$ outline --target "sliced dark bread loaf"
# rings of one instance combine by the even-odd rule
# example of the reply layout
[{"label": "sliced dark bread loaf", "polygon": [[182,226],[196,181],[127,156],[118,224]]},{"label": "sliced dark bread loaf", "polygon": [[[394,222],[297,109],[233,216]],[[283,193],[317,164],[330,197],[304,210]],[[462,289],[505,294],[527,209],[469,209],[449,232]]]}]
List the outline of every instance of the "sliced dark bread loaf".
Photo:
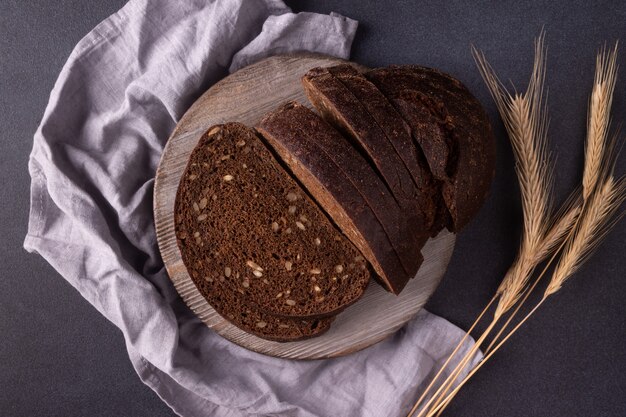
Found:
[{"label": "sliced dark bread loaf", "polygon": [[368,283],[370,275],[363,258],[353,245],[339,231],[318,206],[280,164],[252,129],[236,122],[211,128],[202,138],[192,153],[178,189],[175,207],[176,230],[184,262],[188,269],[200,268],[195,279],[209,279],[210,286],[202,288],[224,300],[230,299],[236,294],[240,294],[241,304],[268,314],[299,319],[325,317],[335,314],[361,297]]},{"label": "sliced dark bread loaf", "polygon": [[[387,186],[390,192],[400,205],[409,209],[416,209],[419,190],[416,186],[410,173],[398,152],[362,102],[336,77],[326,68],[313,68],[304,75],[302,79],[303,86],[309,100],[324,119],[344,134],[372,165]],[[419,226],[425,230],[424,224]],[[421,220],[419,216],[414,220]]]},{"label": "sliced dark bread loaf", "polygon": [[[487,115],[478,101],[461,82],[452,77],[437,70],[418,66],[391,66],[391,67],[372,70],[365,74],[389,99],[410,126],[417,141],[424,144],[422,148],[433,171],[443,180],[442,195],[451,217],[450,230],[455,231],[462,229],[477,212],[486,198],[495,170],[495,141]],[[423,132],[432,132],[430,145],[437,144],[437,149],[445,149],[443,142],[440,138],[443,132],[448,151],[444,176],[438,167],[442,161],[437,152],[428,152],[428,138]]]},{"label": "sliced dark bread loaf", "polygon": [[[393,146],[411,175],[417,189],[417,200],[423,216],[424,228],[429,231],[431,235],[436,235],[443,227],[441,221],[436,222],[437,214],[440,209],[438,205],[440,198],[440,185],[434,178],[428,163],[425,158],[420,145],[413,142],[410,128],[401,116],[377,87],[368,80],[356,69],[352,65],[344,64],[328,68],[329,72],[335,77],[356,97],[379,127]],[[443,204],[442,209],[447,210]]]},{"label": "sliced dark bread loaf", "polygon": [[[415,236],[408,224],[407,218],[387,192],[385,187],[370,166],[350,144],[334,129],[309,109],[295,102],[291,102],[268,114],[260,123],[257,129],[280,156],[295,175],[369,261],[389,291],[397,294],[415,274],[422,260],[420,249],[425,241],[416,241]],[[393,244],[406,246],[409,241],[415,242],[411,250],[399,249]],[[409,258],[406,263],[410,268],[404,266],[401,257]],[[383,224],[388,225],[387,231]]]},{"label": "sliced dark bread loaf", "polygon": [[[314,68],[306,73],[302,81],[307,96],[324,120],[343,133],[350,143],[342,141],[346,145],[346,152],[341,154],[335,151],[337,145],[331,141],[328,145],[328,151],[334,156],[347,156],[344,161],[337,161],[338,165],[343,167],[346,161],[352,160],[360,155],[370,165],[368,170],[364,164],[359,165],[365,168],[356,175],[349,175],[354,178],[359,178],[364,174],[377,173],[379,178],[387,188],[388,193],[397,202],[402,214],[393,217],[405,219],[402,225],[396,221],[390,222],[383,220],[386,210],[379,214],[375,206],[380,204],[376,198],[366,198],[381,221],[382,226],[387,230],[405,268],[412,276],[421,264],[423,258],[414,256],[427,239],[434,214],[422,212],[420,202],[424,201],[402,159],[392,144],[361,102],[326,68]],[[371,183],[378,183],[371,174],[372,180],[367,181],[364,193],[370,192]],[[403,239],[393,240],[398,233],[403,235]]]},{"label": "sliced dark bread loaf", "polygon": [[[455,154],[454,149],[455,145],[449,138],[439,121],[423,103],[424,99],[421,93],[410,90],[395,91],[395,86],[384,90],[389,98],[387,102],[392,102],[406,126],[410,126],[408,135],[413,137],[415,147],[424,158],[426,162],[424,168],[428,170],[428,175],[432,180],[436,193],[429,199],[420,198],[420,201],[434,202],[435,211],[430,228],[431,235],[435,235],[444,227],[450,230],[455,230],[451,215],[442,195],[442,182],[449,180],[448,168],[453,165],[452,159]],[[384,83],[378,83],[375,87],[381,95],[385,86]]]}]

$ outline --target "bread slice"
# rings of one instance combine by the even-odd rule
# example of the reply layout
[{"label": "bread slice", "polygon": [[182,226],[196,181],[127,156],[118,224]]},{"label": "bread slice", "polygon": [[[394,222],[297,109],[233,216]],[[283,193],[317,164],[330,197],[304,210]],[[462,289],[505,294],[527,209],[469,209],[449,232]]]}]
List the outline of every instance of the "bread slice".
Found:
[{"label": "bread slice", "polygon": [[397,152],[411,176],[416,187],[417,194],[416,199],[422,214],[423,227],[435,236],[443,227],[441,222],[435,222],[439,209],[438,205],[440,190],[440,184],[434,179],[428,164],[419,145],[414,143],[411,134],[410,128],[401,116],[377,87],[368,80],[356,69],[352,65],[345,64],[327,68],[328,72],[336,78],[357,98]]},{"label": "bread slice", "polygon": [[495,172],[495,141],[487,115],[478,101],[462,83],[454,78],[437,70],[418,66],[392,66],[368,71],[365,76],[382,91],[411,127],[415,139],[420,143],[434,175],[442,180],[442,195],[451,217],[449,229],[453,231],[460,231],[478,211],[485,199]]},{"label": "bread slice", "polygon": [[320,204],[372,265],[388,290],[397,294],[415,274],[422,260],[419,250],[424,242],[417,242],[410,254],[412,258],[405,263],[413,267],[409,269],[403,265],[400,255],[409,252],[394,245],[406,244],[413,238],[407,217],[387,192],[385,187],[369,165],[349,143],[334,129],[309,109],[295,102],[289,102],[265,116],[257,128],[299,180]]},{"label": "bread slice", "polygon": [[[370,277],[365,261],[358,251],[341,233],[280,164],[252,129],[236,122],[212,127],[202,138],[192,153],[178,189],[175,209],[176,231],[186,267],[192,271],[192,278],[204,280],[212,284],[204,289],[211,293],[208,298],[218,296],[223,300],[230,299],[238,293],[242,305],[266,314],[291,318],[308,319],[334,315],[362,296]],[[194,269],[199,277],[193,278]]]}]

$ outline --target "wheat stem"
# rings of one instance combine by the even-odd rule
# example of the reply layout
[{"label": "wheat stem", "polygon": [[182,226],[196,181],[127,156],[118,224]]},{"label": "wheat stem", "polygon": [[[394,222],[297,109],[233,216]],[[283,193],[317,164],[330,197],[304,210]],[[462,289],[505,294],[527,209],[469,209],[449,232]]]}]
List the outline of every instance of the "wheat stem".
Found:
[{"label": "wheat stem", "polygon": [[[556,256],[565,242],[564,241],[559,249],[555,251],[553,255],[537,278],[530,287],[524,290],[523,296],[515,309],[501,328],[488,346],[485,351],[486,356],[483,361],[488,357],[493,345],[499,338],[503,332],[508,326],[512,320],[517,314],[528,298],[536,286],[548,270],[550,265],[555,260]],[[440,415],[449,402],[454,398],[458,389],[452,391],[449,395],[442,399],[444,394],[440,395],[438,400],[432,406],[430,413],[426,417],[432,416],[432,413],[438,410],[437,415]],[[497,319],[494,317],[494,324]],[[474,372],[469,371],[473,374]]]},{"label": "wheat stem", "polygon": [[417,417],[422,417],[429,409],[433,401],[439,401],[440,396],[444,395],[460,374],[466,367],[468,363],[474,356],[487,336],[496,324],[497,320],[493,320],[469,351],[463,358],[461,362],[455,367],[453,371],[446,379],[443,384],[439,387],[435,393],[425,405],[423,409],[418,413]]},{"label": "wheat stem", "polygon": [[479,315],[452,352],[434,377],[429,384],[422,394],[415,403],[410,411],[407,416],[411,417],[418,408],[438,379],[454,357],[458,351],[464,344],[469,335],[478,324],[484,315],[495,301],[497,297],[495,294]]},{"label": "wheat stem", "polygon": [[472,369],[452,392],[445,397],[443,401],[429,412],[425,417],[431,417],[443,407],[450,403],[451,400],[468,381],[502,346],[536,311],[543,303],[546,298],[542,298],[536,306],[512,329],[503,340]]},{"label": "wheat stem", "polygon": [[437,417],[441,416],[441,415],[445,410],[449,404],[452,400],[452,398],[443,402],[441,407],[437,413],[436,416]]}]

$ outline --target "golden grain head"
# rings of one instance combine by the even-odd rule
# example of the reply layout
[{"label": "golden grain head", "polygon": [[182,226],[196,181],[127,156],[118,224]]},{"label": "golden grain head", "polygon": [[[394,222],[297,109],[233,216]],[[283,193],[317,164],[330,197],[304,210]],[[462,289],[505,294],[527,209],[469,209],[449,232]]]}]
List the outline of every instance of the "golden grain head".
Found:
[{"label": "golden grain head", "polygon": [[545,50],[542,34],[535,43],[535,57],[533,71],[526,91],[522,94],[509,92],[502,84],[482,53],[473,48],[473,55],[483,78],[491,94],[495,101],[508,133],[516,161],[516,169],[522,197],[523,223],[523,231],[519,254],[516,261],[506,275],[497,291],[501,298],[495,314],[503,313],[517,302],[537,262],[537,253],[542,251],[542,243],[548,229],[548,215],[551,205],[551,180],[552,176],[546,144],[547,140],[547,113],[544,100],[545,58]]},{"label": "golden grain head", "polygon": [[562,286],[579,268],[590,256],[606,234],[619,218],[618,212],[621,205],[626,199],[626,177],[615,180],[613,176],[608,176],[590,197],[581,216],[576,228],[572,231],[549,284],[545,291],[544,296],[546,297],[558,291]]},{"label": "golden grain head", "polygon": [[602,167],[608,135],[610,122],[610,113],[617,74],[617,43],[612,50],[603,49],[598,55],[596,62],[596,68],[593,87],[589,105],[589,117],[587,127],[587,134],[585,150],[585,163],[582,182],[583,188],[583,198],[589,198],[599,178]]}]

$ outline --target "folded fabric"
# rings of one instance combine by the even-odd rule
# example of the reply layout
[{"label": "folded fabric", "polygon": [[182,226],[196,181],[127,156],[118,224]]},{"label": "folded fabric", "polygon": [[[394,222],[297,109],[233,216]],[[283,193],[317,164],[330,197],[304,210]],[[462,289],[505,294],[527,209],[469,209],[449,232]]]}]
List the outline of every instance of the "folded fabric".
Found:
[{"label": "folded fabric", "polygon": [[152,214],[153,178],[167,138],[188,107],[210,86],[233,70],[269,55],[299,51],[308,51],[348,58],[357,23],[340,15],[294,14],[279,0],[184,1],[134,0],[100,24],[78,43],[61,72],[35,138],[28,166],[32,178],[29,226],[24,245],[28,251],[39,253],[100,312],[123,332],[130,358],[141,379],[181,416],[239,416],[256,415],[309,416],[396,416],[406,412],[410,400],[464,333],[448,322],[424,311],[391,338],[358,353],[332,360],[307,362],[282,360],[253,353],[224,340],[199,321],[178,296],[165,271],[157,246]]}]

